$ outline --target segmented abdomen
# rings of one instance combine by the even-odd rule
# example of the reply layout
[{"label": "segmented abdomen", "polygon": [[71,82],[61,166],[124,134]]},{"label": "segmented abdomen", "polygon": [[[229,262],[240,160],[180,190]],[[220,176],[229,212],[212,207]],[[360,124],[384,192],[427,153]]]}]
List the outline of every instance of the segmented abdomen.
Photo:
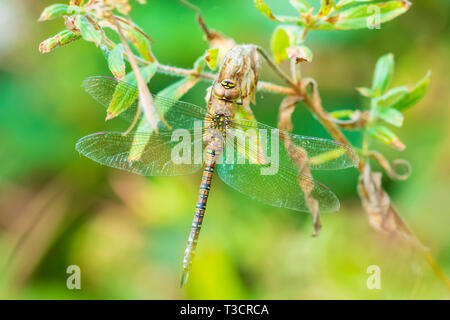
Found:
[{"label": "segmented abdomen", "polygon": [[183,275],[181,281],[181,287],[185,283],[193,260],[202,223],[205,212],[206,206],[216,162],[216,153],[213,148],[208,148],[206,155],[205,167],[204,169],[200,186],[199,194],[195,210],[195,213],[184,256],[183,263]]}]

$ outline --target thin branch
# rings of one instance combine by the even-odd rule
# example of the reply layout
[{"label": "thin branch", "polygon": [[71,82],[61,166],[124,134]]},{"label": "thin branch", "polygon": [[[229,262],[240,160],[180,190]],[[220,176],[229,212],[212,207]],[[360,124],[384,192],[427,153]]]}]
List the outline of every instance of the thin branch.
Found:
[{"label": "thin branch", "polygon": [[425,251],[424,254],[427,262],[443,284],[444,284],[449,292],[450,292],[450,281],[439,265],[437,263],[429,251]]},{"label": "thin branch", "polygon": [[154,43],[154,40],[147,35],[144,31],[129,20],[123,18],[119,16],[115,15],[114,17],[119,21],[131,27],[137,31],[150,41],[153,43]]},{"label": "thin branch", "polygon": [[200,8],[185,0],[179,0],[180,4],[181,4],[190,10],[191,10],[197,13],[197,20],[199,24],[206,36],[207,41],[212,39],[212,35],[207,26],[203,18]]},{"label": "thin branch", "polygon": [[158,132],[158,127],[157,122],[155,118],[155,113],[152,109],[154,108],[153,101],[152,97],[149,91],[141,73],[138,66],[137,61],[133,58],[135,57],[130,48],[119,23],[115,16],[112,16],[111,19],[116,28],[126,52],[132,69],[136,77],[138,87],[139,91],[139,104],[141,104],[145,114],[152,128],[156,132]]},{"label": "thin branch", "polygon": [[286,74],[284,72],[279,66],[275,64],[275,63],[270,57],[264,49],[258,46],[256,46],[257,51],[259,52],[268,63],[271,68],[276,72],[280,75],[279,76],[295,91],[300,93],[299,88],[297,84],[291,80],[291,78]]}]

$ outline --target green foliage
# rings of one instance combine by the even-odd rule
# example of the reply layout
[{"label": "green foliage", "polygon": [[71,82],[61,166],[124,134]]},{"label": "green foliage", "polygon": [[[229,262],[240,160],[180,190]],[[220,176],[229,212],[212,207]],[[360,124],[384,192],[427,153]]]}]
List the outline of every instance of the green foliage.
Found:
[{"label": "green foliage", "polygon": [[[114,118],[129,108],[138,97],[138,91],[130,89],[126,84],[119,83],[115,90],[113,97],[107,110],[107,120]],[[141,74],[146,82],[149,82],[150,80],[156,72],[156,65],[152,64],[145,67],[140,67]],[[137,84],[136,76],[134,72],[130,72],[123,77],[123,82],[136,86]]]},{"label": "green foliage", "polygon": [[[377,2],[361,0],[342,0],[336,3],[330,0],[322,0],[318,11],[314,14],[314,9],[305,1],[290,1],[291,5],[298,11],[299,15],[295,22],[300,26],[286,25],[278,25],[272,34],[271,47],[274,60],[278,65],[281,61],[291,58],[296,62],[312,60],[312,51],[307,47],[303,45],[305,33],[309,30],[343,30],[369,28],[374,24],[381,24],[391,20],[406,12],[411,4],[407,1],[401,0],[395,1]],[[369,98],[371,108],[368,121],[363,124],[362,130],[366,132],[366,136],[384,143],[396,149],[402,150],[406,147],[394,133],[379,122],[399,127],[403,125],[404,117],[401,112],[419,101],[424,95],[429,84],[429,73],[412,88],[401,86],[388,90],[393,77],[394,67],[394,55],[390,53],[379,58],[374,70],[371,88],[365,87],[356,88],[362,96]],[[264,15],[273,20],[284,22],[288,20],[273,14],[270,8],[262,1],[255,1],[257,9]],[[349,118],[354,120],[359,114],[349,110],[339,110],[330,114],[335,119]],[[361,126],[361,122],[354,122],[354,127]]]},{"label": "green foliage", "polygon": [[352,5],[359,4],[365,2],[373,2],[373,0],[341,0],[337,2],[336,6],[336,10],[339,10]]},{"label": "green foliage", "polygon": [[394,58],[392,54],[387,54],[379,58],[375,66],[372,82],[372,88],[361,87],[357,89],[361,95],[370,99],[371,113],[371,119],[364,130],[373,138],[399,150],[406,148],[396,135],[383,125],[379,125],[379,121],[398,127],[402,127],[404,118],[402,112],[418,102],[424,96],[430,81],[430,72],[412,88],[405,86],[399,86],[388,90],[389,85],[393,77],[394,69]]},{"label": "green foliage", "polygon": [[41,53],[47,53],[61,46],[64,46],[68,44],[81,38],[81,36],[69,30],[64,30],[62,31],[56,35],[44,41],[40,44],[39,49]]},{"label": "green foliage", "polygon": [[306,13],[310,8],[310,7],[307,1],[303,0],[290,0],[290,4],[300,13]]},{"label": "green foliage", "polygon": [[96,28],[97,27],[91,24],[91,23],[86,16],[82,15],[77,15],[74,20],[74,24],[80,32],[83,39],[87,41],[95,43],[98,47],[102,42],[102,34],[101,30]]},{"label": "green foliage", "polygon": [[286,49],[291,46],[291,40],[286,31],[284,27],[279,26],[275,30],[272,36],[271,44],[271,48],[275,63],[279,64],[282,61],[288,58],[287,54]]},{"label": "green foliage", "polygon": [[393,54],[389,53],[379,59],[376,64],[372,82],[372,91],[378,96],[384,93],[386,89],[389,85],[391,81],[393,76],[394,62],[394,58]]},{"label": "green foliage", "polygon": [[430,82],[431,72],[428,72],[425,77],[418,81],[416,85],[410,89],[408,88],[402,90],[402,94],[399,95],[397,100],[392,104],[392,108],[394,108],[398,110],[403,111],[418,103],[424,96],[428,89]]},{"label": "green foliage", "polygon": [[125,67],[126,69],[124,58],[124,48],[122,44],[117,44],[109,53],[108,58],[108,62],[109,68],[113,74],[116,79],[121,80],[125,75]]},{"label": "green foliage", "polygon": [[366,131],[369,135],[387,145],[396,149],[400,150],[404,150],[405,146],[404,145],[396,135],[396,134],[391,131],[391,130],[384,126],[378,125],[374,125],[376,126],[367,126]]},{"label": "green foliage", "polygon": [[[261,0],[255,0],[256,7],[262,14],[271,19],[281,22],[294,22],[309,29],[316,30],[345,30],[371,28],[374,25],[381,24],[390,21],[406,12],[409,8],[411,4],[405,0],[400,0],[381,2],[347,0],[343,0],[336,4],[331,0],[322,0],[319,10],[315,15],[306,1],[291,1],[292,6],[300,13],[300,17],[286,17],[273,14],[270,8]],[[368,2],[367,4],[360,4],[364,2]]]},{"label": "green foliage", "polygon": [[390,21],[404,13],[409,9],[410,5],[409,3],[401,0],[397,1],[391,1],[376,3],[372,3],[359,5],[345,9],[345,8],[336,10],[335,14],[329,15],[327,19],[318,20],[313,27],[315,29],[340,30],[363,29],[375,24],[381,24]]},{"label": "green foliage", "polygon": [[273,57],[276,64],[278,64],[284,60],[289,58],[295,62],[302,62],[304,61],[311,62],[313,58],[313,54],[310,48],[304,45],[302,45],[303,41],[302,39],[305,28],[294,25],[282,25],[277,27],[272,35],[271,42],[271,48]]},{"label": "green foliage", "polygon": [[211,48],[207,50],[206,50],[205,54],[204,54],[197,59],[194,64],[194,68],[195,72],[200,73],[204,70],[207,65],[211,70],[215,70],[217,67],[218,60],[219,54],[219,48]]},{"label": "green foliage", "polygon": [[66,15],[79,14],[83,11],[82,10],[81,8],[77,6],[72,6],[64,4],[53,4],[46,8],[45,8],[40,17],[37,21],[46,21],[51,20],[62,17]]},{"label": "green foliage", "polygon": [[133,28],[127,28],[126,26],[122,25],[125,29],[125,34],[127,38],[133,45],[138,51],[141,57],[147,61],[151,62],[155,62],[155,59],[151,51],[151,45],[149,39],[145,37],[142,33],[137,30]]}]

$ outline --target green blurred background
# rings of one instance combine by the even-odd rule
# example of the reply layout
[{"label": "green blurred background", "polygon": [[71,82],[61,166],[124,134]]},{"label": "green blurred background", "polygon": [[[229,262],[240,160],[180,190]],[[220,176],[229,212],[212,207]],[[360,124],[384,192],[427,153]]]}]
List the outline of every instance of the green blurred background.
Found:
[{"label": "green blurred background", "polygon": [[[0,0],[0,297],[10,299],[95,299],[216,299],[405,299],[420,298],[447,299],[449,293],[420,255],[407,246],[377,233],[369,226],[356,191],[357,173],[355,168],[317,176],[341,198],[341,211],[322,216],[323,230],[318,238],[311,238],[312,227],[309,215],[262,205],[233,190],[218,179],[214,180],[192,273],[186,289],[178,289],[182,259],[197,197],[200,174],[182,177],[146,178],[102,166],[78,155],[73,146],[78,138],[93,132],[111,129],[111,125],[104,122],[105,112],[79,85],[88,75],[110,75],[105,58],[93,44],[80,41],[45,55],[38,53],[38,43],[64,29],[62,20],[37,24],[40,11],[55,1]],[[406,158],[414,168],[409,179],[401,182],[384,179],[384,184],[400,213],[431,251],[446,273],[450,275],[450,200],[449,67],[450,47],[449,24],[450,0],[415,0],[409,12],[377,30],[308,33],[308,42],[315,55],[313,63],[303,67],[303,74],[318,80],[324,104],[328,110],[366,106],[354,87],[370,85],[373,67],[378,57],[388,52],[394,53],[396,62],[394,85],[413,84],[432,69],[431,88],[423,100],[406,113],[405,126],[395,130],[408,147],[401,153],[379,146],[389,159]],[[188,68],[208,48],[193,13],[174,1],[148,0],[147,6],[135,5],[131,17],[154,39],[153,52],[161,63]],[[207,25],[233,38],[239,43],[254,43],[269,49],[270,36],[277,24],[261,15],[250,0],[192,1],[202,8]],[[260,92],[254,110],[258,120],[275,126],[281,96]],[[294,114],[295,133],[329,138],[326,132],[305,109],[299,106]],[[77,264],[81,269],[81,290],[68,290],[66,267]],[[370,264],[381,267],[381,290],[369,290],[366,284]],[[202,82],[182,99],[201,104],[208,83]],[[152,92],[157,92],[177,79],[166,75],[156,75],[150,83]],[[288,1],[266,1],[276,13],[295,14]],[[280,83],[279,79],[264,65],[261,79]],[[352,142],[359,146],[360,134],[347,133]],[[123,131],[127,123],[117,123]]]}]

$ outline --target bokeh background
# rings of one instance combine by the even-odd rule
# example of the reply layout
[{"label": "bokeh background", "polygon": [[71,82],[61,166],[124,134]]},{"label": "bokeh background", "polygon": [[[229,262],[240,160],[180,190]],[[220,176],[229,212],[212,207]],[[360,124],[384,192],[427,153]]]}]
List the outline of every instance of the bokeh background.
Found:
[{"label": "bokeh background", "polygon": [[[356,192],[357,173],[354,168],[317,176],[341,198],[341,211],[322,216],[323,230],[319,237],[311,238],[312,224],[309,215],[262,205],[233,190],[216,177],[214,181],[191,277],[185,290],[179,288],[182,258],[193,215],[201,173],[184,177],[146,178],[102,166],[78,155],[73,147],[78,138],[93,132],[111,129],[111,125],[104,122],[105,112],[80,86],[83,79],[93,75],[110,75],[105,58],[93,44],[80,41],[45,55],[38,53],[38,43],[64,29],[62,20],[37,23],[40,11],[55,1],[0,0],[0,297],[8,299],[217,299],[448,299],[449,293],[420,255],[407,246],[376,233],[369,225]],[[400,213],[431,251],[444,271],[450,275],[450,133],[449,85],[450,37],[449,26],[450,0],[415,0],[409,12],[377,30],[318,32],[308,33],[308,42],[315,54],[314,61],[303,68],[303,74],[317,79],[326,109],[368,107],[354,87],[370,85],[373,67],[378,57],[389,52],[394,53],[396,63],[394,85],[413,84],[431,70],[433,74],[429,91],[423,100],[407,112],[404,127],[396,131],[408,148],[400,153],[378,145],[389,159],[406,158],[414,168],[409,179],[401,182],[384,179],[384,184]],[[147,6],[135,5],[131,17],[154,39],[153,52],[161,63],[189,68],[207,47],[193,13],[175,1],[149,0]],[[258,13],[251,0],[193,1],[202,9],[207,25],[233,38],[239,43],[254,43],[269,49],[271,34],[277,24]],[[281,96],[260,92],[254,111],[258,120],[275,125]],[[300,104],[294,114],[295,133],[328,138],[327,133]],[[78,265],[81,269],[81,290],[67,290],[68,265]],[[366,285],[369,265],[378,265],[381,270],[381,290],[369,290]],[[151,92],[158,92],[178,78],[158,74],[151,81]],[[202,104],[207,82],[202,82],[182,99]],[[287,1],[266,1],[274,11],[283,14],[295,14]],[[282,83],[264,64],[261,79]],[[357,146],[361,139],[358,133],[347,133]],[[119,122],[115,126],[125,130],[128,124]]]}]

